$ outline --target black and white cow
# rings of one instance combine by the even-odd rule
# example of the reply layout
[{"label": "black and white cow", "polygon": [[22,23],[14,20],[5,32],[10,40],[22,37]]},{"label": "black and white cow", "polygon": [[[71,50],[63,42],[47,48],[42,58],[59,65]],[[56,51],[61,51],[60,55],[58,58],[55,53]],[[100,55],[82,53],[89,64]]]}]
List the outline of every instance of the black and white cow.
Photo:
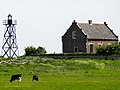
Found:
[{"label": "black and white cow", "polygon": [[17,74],[19,75],[12,75],[11,78],[10,82],[17,80],[21,81],[21,77],[22,79],[21,74]]},{"label": "black and white cow", "polygon": [[38,76],[34,75],[33,76],[32,82],[33,81],[38,81]]}]

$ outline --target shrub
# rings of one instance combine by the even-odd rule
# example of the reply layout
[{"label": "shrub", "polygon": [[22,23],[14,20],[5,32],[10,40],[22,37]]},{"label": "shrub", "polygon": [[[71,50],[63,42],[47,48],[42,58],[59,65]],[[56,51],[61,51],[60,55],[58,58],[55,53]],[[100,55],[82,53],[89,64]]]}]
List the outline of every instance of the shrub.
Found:
[{"label": "shrub", "polygon": [[98,46],[97,49],[97,53],[96,51],[97,54],[106,55],[120,55],[120,43],[114,43],[110,45],[108,45]]},{"label": "shrub", "polygon": [[32,46],[29,47],[29,46],[23,50],[25,50],[25,56],[29,56],[38,55],[46,53],[46,52],[45,48],[38,46],[40,47],[36,48]]}]

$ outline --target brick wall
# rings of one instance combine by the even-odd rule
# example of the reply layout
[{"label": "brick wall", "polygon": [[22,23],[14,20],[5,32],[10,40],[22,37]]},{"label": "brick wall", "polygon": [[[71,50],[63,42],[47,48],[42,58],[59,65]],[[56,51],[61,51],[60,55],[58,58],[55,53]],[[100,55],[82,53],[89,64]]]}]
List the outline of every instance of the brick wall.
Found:
[{"label": "brick wall", "polygon": [[104,45],[109,45],[113,43],[116,43],[118,41],[102,41],[98,40],[100,41],[90,40],[88,42],[87,40],[86,47],[87,52],[90,52],[90,44],[93,44],[94,48],[93,46],[93,51],[95,54],[97,46]]}]

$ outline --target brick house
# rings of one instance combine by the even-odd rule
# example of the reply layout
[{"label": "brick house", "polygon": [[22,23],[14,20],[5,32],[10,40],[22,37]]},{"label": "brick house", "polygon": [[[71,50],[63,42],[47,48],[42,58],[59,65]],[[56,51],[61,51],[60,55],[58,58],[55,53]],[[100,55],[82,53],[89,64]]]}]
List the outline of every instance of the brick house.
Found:
[{"label": "brick house", "polygon": [[109,44],[118,42],[118,36],[115,35],[113,31],[113,30],[110,29],[106,23],[105,21],[104,24],[96,24],[92,23],[92,20],[88,20],[88,23],[78,23],[74,20],[72,24],[66,32],[62,37],[62,49],[63,53],[81,52],[91,52],[95,53],[96,51],[96,47],[100,45],[109,45]]}]

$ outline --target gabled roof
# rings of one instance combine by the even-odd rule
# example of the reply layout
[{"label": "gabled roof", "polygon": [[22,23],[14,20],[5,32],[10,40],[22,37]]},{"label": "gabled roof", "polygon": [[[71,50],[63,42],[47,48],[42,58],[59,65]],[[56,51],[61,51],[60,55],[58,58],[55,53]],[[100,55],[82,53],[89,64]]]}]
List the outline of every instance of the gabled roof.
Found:
[{"label": "gabled roof", "polygon": [[118,36],[115,35],[112,30],[108,27],[106,23],[104,21],[104,24],[92,24],[92,20],[91,23],[77,23],[76,21],[76,23],[81,30],[82,28],[83,33],[88,36],[86,37],[89,39],[109,39],[112,40],[110,39],[114,40],[116,39],[117,40],[118,40]]}]

